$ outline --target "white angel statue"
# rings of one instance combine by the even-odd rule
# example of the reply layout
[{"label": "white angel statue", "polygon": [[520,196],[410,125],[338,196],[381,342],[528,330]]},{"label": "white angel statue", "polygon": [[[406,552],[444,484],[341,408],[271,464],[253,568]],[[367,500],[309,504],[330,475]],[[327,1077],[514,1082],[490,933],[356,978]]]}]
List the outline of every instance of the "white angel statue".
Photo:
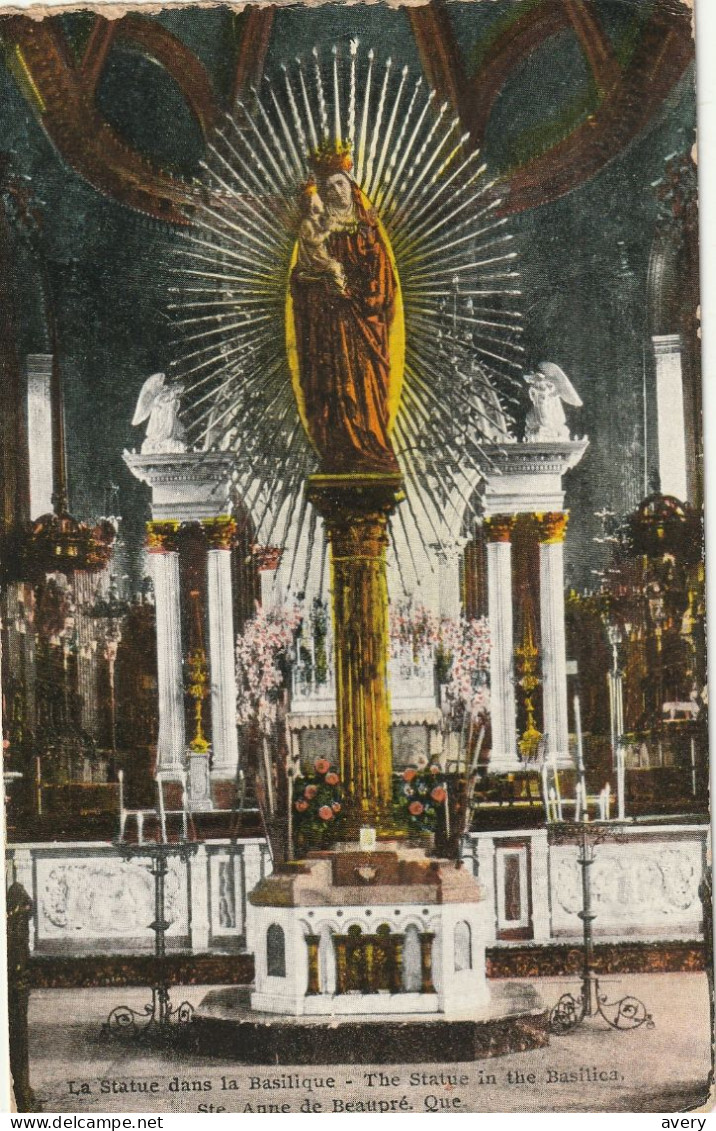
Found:
[{"label": "white angel statue", "polygon": [[562,402],[579,408],[584,404],[566,375],[556,363],[540,362],[535,373],[527,374],[525,379],[528,386],[531,405],[525,421],[525,442],[567,442],[571,439],[563,407]]},{"label": "white angel statue", "polygon": [[181,386],[165,384],[165,374],[161,372],[148,377],[141,390],[132,422],[133,427],[147,421],[146,435],[141,447],[142,454],[160,454],[186,451],[186,431],[178,416],[180,406]]}]

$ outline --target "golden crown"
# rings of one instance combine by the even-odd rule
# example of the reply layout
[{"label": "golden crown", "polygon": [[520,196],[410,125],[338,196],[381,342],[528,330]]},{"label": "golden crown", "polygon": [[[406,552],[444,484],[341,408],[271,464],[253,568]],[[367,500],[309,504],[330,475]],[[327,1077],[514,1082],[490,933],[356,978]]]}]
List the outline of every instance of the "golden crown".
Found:
[{"label": "golden crown", "polygon": [[310,167],[318,177],[324,177],[341,172],[346,173],[350,171],[353,165],[352,156],[352,148],[350,142],[334,141],[324,143],[311,153],[308,160]]}]

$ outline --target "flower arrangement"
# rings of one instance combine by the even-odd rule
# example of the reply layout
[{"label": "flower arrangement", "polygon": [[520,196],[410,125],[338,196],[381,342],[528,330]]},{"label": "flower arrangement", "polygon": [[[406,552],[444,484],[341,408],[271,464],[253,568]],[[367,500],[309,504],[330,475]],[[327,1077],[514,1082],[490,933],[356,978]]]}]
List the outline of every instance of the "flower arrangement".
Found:
[{"label": "flower arrangement", "polygon": [[456,721],[460,721],[465,715],[474,717],[490,711],[490,693],[488,683],[490,648],[489,626],[486,618],[457,621],[450,649],[450,665],[445,685],[446,700]]},{"label": "flower arrangement", "polygon": [[243,633],[238,636],[236,647],[237,673],[237,722],[244,724],[256,719],[263,730],[269,730],[275,720],[278,689],[284,684],[285,673],[294,639],[301,621],[301,612],[296,606],[266,611],[258,607],[256,614],[245,624]]},{"label": "flower arrangement", "polygon": [[439,815],[447,801],[447,788],[439,766],[432,764],[423,770],[409,768],[405,769],[397,783],[395,803],[398,816],[408,827],[411,831],[419,833],[435,831]]},{"label": "flower arrangement", "polygon": [[344,815],[344,796],[339,776],[335,769],[327,759],[317,758],[314,763],[314,774],[295,780],[292,800],[296,833],[297,846],[304,848],[335,842],[342,828]]},{"label": "flower arrangement", "polygon": [[438,679],[445,689],[445,701],[455,722],[460,723],[466,714],[475,716],[489,711],[490,703],[487,679],[489,668],[490,646],[489,626],[486,618],[472,619],[442,617],[421,606],[399,605],[391,608],[390,621],[390,635],[393,655],[397,655],[400,648],[411,646],[416,657],[422,650],[433,649]]}]

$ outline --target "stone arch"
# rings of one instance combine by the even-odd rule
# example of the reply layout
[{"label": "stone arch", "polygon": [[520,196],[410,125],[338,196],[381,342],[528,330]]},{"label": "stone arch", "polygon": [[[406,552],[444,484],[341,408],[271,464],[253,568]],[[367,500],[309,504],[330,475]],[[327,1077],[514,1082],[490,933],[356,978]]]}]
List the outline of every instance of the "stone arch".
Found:
[{"label": "stone arch", "polygon": [[365,920],[356,919],[352,919],[346,922],[341,933],[348,934],[353,934],[358,933],[362,934],[366,933],[370,933],[370,927]]},{"label": "stone arch", "polygon": [[404,917],[401,917],[396,924],[396,929],[404,934],[408,927],[413,925],[419,934],[426,929],[425,921],[415,914],[409,914]]},{"label": "stone arch", "polygon": [[328,930],[332,934],[340,934],[344,933],[345,929],[344,925],[334,916],[332,917],[323,917],[310,929],[309,933],[314,933],[320,935],[324,930]]}]

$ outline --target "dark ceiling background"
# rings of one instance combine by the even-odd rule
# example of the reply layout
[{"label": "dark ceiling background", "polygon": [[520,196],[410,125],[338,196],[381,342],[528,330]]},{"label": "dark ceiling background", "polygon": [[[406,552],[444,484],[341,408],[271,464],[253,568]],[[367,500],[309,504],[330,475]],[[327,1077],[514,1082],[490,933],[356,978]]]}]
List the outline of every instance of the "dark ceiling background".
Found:
[{"label": "dark ceiling background", "polygon": [[[567,563],[574,583],[588,587],[603,562],[603,549],[592,540],[601,528],[593,513],[608,505],[621,512],[632,507],[644,493],[642,384],[651,379],[646,328],[646,279],[657,209],[656,186],[669,155],[690,150],[696,125],[693,74],[687,71],[640,137],[592,179],[559,200],[513,216],[510,228],[518,237],[523,284],[528,363],[552,359],[566,370],[584,400],[584,408],[571,416],[573,431],[589,434],[592,444],[581,466],[569,476],[567,502],[572,511]],[[138,391],[147,375],[169,364],[173,336],[167,315],[168,283],[164,267],[176,230],[129,209],[96,191],[61,160],[8,70],[0,66],[0,150],[10,154],[12,173],[28,178],[44,212],[43,242],[55,293],[66,407],[71,505],[78,517],[91,518],[106,510],[109,485],[117,484],[127,542],[139,547],[148,503],[146,492],[126,471],[121,450],[138,445],[142,432],[129,426]],[[576,36],[561,30],[511,73],[497,100],[486,133],[484,156],[492,171],[503,172],[548,145],[591,113],[599,93]],[[106,121],[129,143],[159,165],[189,176],[195,174],[204,146],[203,136],[176,83],[161,67],[125,45],[112,47],[95,96]],[[343,7],[328,5],[319,9],[279,8],[273,23],[264,70],[274,74],[282,60],[355,37],[417,73],[421,60],[406,12],[380,5]],[[158,19],[202,59],[216,93],[225,98],[231,82],[230,54],[241,28],[230,10],[189,8],[160,14]],[[530,5],[503,0],[449,4],[449,16],[469,72],[479,68],[500,25]],[[20,354],[47,348],[35,268],[20,238],[14,247]],[[596,5],[617,57],[627,60],[651,5],[637,0],[598,0]],[[61,17],[69,44],[79,53],[88,33],[87,15]]]}]

